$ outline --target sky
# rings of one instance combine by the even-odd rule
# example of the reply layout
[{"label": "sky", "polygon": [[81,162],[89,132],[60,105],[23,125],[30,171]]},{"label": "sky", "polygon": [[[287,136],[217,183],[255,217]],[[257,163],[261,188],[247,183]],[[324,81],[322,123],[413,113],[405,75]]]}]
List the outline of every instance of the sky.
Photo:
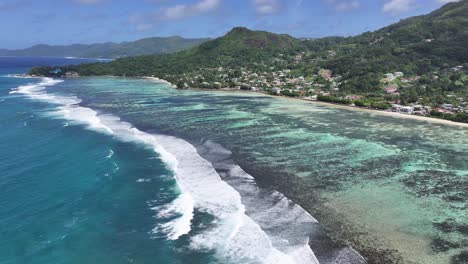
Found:
[{"label": "sky", "polygon": [[286,33],[296,37],[315,38],[329,36],[348,36],[378,29],[408,17],[428,13],[453,0],[0,0],[0,48],[17,49],[24,48],[37,44],[64,45],[79,43],[83,44],[130,41],[148,37],[177,35],[190,38],[221,36],[237,25],[257,30],[265,30],[277,33]]}]

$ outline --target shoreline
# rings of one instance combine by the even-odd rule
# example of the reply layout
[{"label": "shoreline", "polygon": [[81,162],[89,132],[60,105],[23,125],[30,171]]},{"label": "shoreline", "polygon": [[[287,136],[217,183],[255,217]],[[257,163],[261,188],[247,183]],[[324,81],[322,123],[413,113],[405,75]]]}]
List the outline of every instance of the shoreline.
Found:
[{"label": "shoreline", "polygon": [[443,125],[456,126],[466,128],[468,128],[468,123],[456,122],[444,119],[430,117],[405,114],[394,112],[385,111],[360,107],[344,105],[337,104],[319,101],[301,98],[297,99],[308,102],[320,104],[325,106],[343,109],[353,111],[358,111],[365,112],[370,114],[374,114],[374,113],[379,115],[397,118],[406,119],[411,119],[429,123],[434,124],[439,124]]},{"label": "shoreline", "polygon": [[173,88],[177,89],[177,86],[173,84],[166,80],[155,77],[148,76],[144,76],[140,78],[144,79],[149,80],[162,83],[166,84],[172,87]]},{"label": "shoreline", "polygon": [[[271,97],[277,98],[281,98],[287,100],[292,100],[318,104],[324,106],[352,111],[356,111],[396,118],[417,120],[417,121],[430,123],[431,124],[436,124],[452,126],[456,126],[464,128],[468,128],[468,123],[456,122],[444,119],[430,117],[405,114],[394,112],[384,111],[380,110],[354,106],[331,103],[314,100],[303,98],[298,98],[282,96],[278,96],[272,95],[262,92],[258,92],[246,91],[238,89],[228,88],[213,89],[201,88],[186,88],[192,90],[218,92],[236,92],[248,94],[258,94]],[[177,88],[175,85],[165,80],[154,77],[142,77],[143,79],[147,79],[156,81],[170,85],[173,88]]]},{"label": "shoreline", "polygon": [[[308,214],[317,219],[323,233],[322,235],[326,242],[322,245],[323,240],[318,241],[313,239],[308,241],[309,247],[316,253],[323,254],[335,247],[347,248],[350,254],[355,254],[361,258],[365,263],[373,264],[382,263],[395,264],[399,263],[401,257],[397,252],[390,250],[386,247],[384,242],[370,237],[362,238],[362,230],[346,221],[344,215],[331,206],[316,193],[311,193],[303,188],[308,184],[292,175],[275,175],[275,173],[265,173],[266,171],[253,167],[241,161],[235,162],[247,173],[253,177],[255,182],[260,188],[276,190],[282,195],[305,210]],[[279,99],[305,101],[309,103],[314,103],[315,101],[271,95],[261,92],[253,92],[227,88],[215,89],[191,88],[187,90],[193,90],[211,92],[225,92],[240,93],[253,96],[258,95],[272,97]],[[160,83],[168,84],[172,87],[174,87],[170,82],[153,77],[145,78],[146,79],[156,81]],[[332,216],[340,216],[338,219]],[[288,182],[288,186],[283,184]]]},{"label": "shoreline", "polygon": [[[243,162],[238,163],[246,172],[254,177],[256,183],[262,188],[271,189],[276,190],[295,203],[300,206],[319,221],[320,226],[324,228],[326,235],[330,237],[333,242],[344,246],[349,246],[365,259],[369,264],[380,263],[396,264],[406,260],[408,256],[408,252],[400,250],[392,244],[392,240],[388,240],[377,236],[362,226],[356,224],[349,218],[334,204],[322,197],[313,197],[319,194],[311,194],[309,189],[307,189],[307,183],[297,178],[293,175],[274,175],[274,172],[265,174],[266,171],[261,170]],[[209,92],[225,92],[238,93],[253,96],[255,95],[273,97],[282,100],[298,100],[308,103],[316,103],[325,107],[341,109],[351,111],[356,111],[383,116],[413,120],[420,122],[425,122],[429,125],[445,125],[462,128],[463,129],[468,128],[468,124],[464,123],[459,123],[447,120],[390,112],[330,103],[301,98],[296,98],[270,95],[263,92],[253,92],[230,88],[214,89],[190,88],[188,89]],[[314,249],[315,244],[312,240],[309,246]]]}]

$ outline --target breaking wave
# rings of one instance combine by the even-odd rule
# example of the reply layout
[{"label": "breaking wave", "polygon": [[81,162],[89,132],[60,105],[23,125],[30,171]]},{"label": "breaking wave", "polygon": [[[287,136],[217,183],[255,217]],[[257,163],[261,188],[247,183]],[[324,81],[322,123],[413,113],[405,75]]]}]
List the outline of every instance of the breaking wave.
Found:
[{"label": "breaking wave", "polygon": [[[142,144],[153,149],[174,174],[180,193],[178,197],[169,204],[153,208],[160,219],[168,219],[165,223],[155,227],[153,232],[162,233],[170,240],[176,240],[182,236],[189,235],[192,249],[213,250],[224,260],[240,263],[318,263],[316,256],[308,245],[308,231],[317,221],[298,206],[291,203],[287,198],[276,192],[255,203],[254,198],[260,198],[252,177],[243,171],[240,167],[233,165],[222,173],[214,167],[213,163],[202,157],[194,146],[184,140],[171,136],[152,134],[141,131],[114,115],[101,114],[92,109],[80,106],[81,101],[78,97],[57,95],[47,93],[45,88],[63,81],[44,77],[39,83],[21,86],[10,92],[25,95],[31,99],[49,102],[58,106],[50,113],[50,117],[64,119],[70,124],[84,125],[89,129],[104,133],[122,141]],[[195,210],[212,215],[214,219],[209,227],[193,235],[191,226]],[[221,176],[226,176],[226,171],[234,179],[242,179],[251,185],[243,185],[223,180]],[[245,198],[240,196],[246,194]]]}]

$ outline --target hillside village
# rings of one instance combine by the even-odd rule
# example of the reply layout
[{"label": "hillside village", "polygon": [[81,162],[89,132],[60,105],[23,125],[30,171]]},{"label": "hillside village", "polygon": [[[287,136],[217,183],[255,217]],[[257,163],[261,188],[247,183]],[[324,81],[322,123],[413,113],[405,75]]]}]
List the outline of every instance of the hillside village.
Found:
[{"label": "hillside village", "polygon": [[[385,73],[379,81],[379,93],[365,94],[352,94],[340,91],[340,86],[344,83],[342,76],[333,74],[332,70],[320,69],[316,74],[309,76],[299,76],[289,69],[268,72],[251,70],[246,68],[236,69],[219,68],[206,68],[193,73],[185,73],[181,75],[165,76],[171,80],[176,79],[177,87],[181,89],[190,88],[218,89],[241,90],[267,93],[272,95],[298,97],[309,100],[317,100],[354,106],[373,108],[401,113],[425,116],[430,115],[452,115],[460,113],[468,114],[468,102],[467,95],[462,93],[451,93],[446,95],[446,99],[438,104],[434,102],[428,102],[419,97],[406,99],[414,95],[402,96],[408,90],[416,86],[424,89],[431,84],[426,84],[428,76],[421,76],[417,75],[407,76],[402,72]],[[433,74],[430,79],[437,80],[458,75],[464,83],[468,83],[468,75],[463,65],[458,65],[441,72]],[[463,82],[458,85],[465,85]]]},{"label": "hillside village", "polygon": [[108,75],[133,77],[152,76],[168,81],[179,88],[232,89],[246,90],[300,98],[417,115],[428,115],[460,122],[468,122],[467,106],[468,96],[468,36],[465,30],[468,25],[468,1],[449,3],[442,8],[426,15],[410,18],[373,32],[368,32],[352,37],[329,37],[318,39],[299,39],[283,34],[252,30],[242,27],[235,27],[225,35],[188,50],[166,55],[152,55],[119,59],[106,63],[83,64],[78,66],[62,66],[59,73],[52,67],[38,67],[31,70],[31,74],[58,77],[68,74],[72,76]]}]

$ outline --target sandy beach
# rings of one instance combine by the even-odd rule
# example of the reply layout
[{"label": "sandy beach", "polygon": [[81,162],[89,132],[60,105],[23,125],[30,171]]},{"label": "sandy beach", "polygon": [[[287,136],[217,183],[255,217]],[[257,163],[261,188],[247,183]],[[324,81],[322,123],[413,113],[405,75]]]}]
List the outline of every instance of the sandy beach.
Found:
[{"label": "sandy beach", "polygon": [[177,88],[176,85],[173,84],[166,80],[155,77],[145,76],[141,78],[146,79],[157,82],[164,83],[171,86],[171,87],[176,88]]},{"label": "sandy beach", "polygon": [[[358,111],[387,116],[397,118],[407,119],[411,119],[430,123],[434,124],[438,124],[454,126],[468,128],[468,124],[466,123],[455,122],[448,120],[435,118],[431,117],[411,115],[394,112],[384,111],[366,108],[352,106],[336,104],[318,101],[307,99],[300,99],[301,100],[322,105],[330,107],[344,109],[354,111]],[[294,98],[290,99],[298,100]]]},{"label": "sandy beach", "polygon": [[[272,95],[262,92],[254,92],[235,89],[230,88],[212,89],[192,88],[188,88],[194,90],[217,92],[236,92],[252,94],[256,94],[289,100],[298,100],[321,105],[333,108],[345,109],[345,110],[365,112],[371,114],[376,114],[395,118],[410,119],[429,123],[433,124],[437,124],[453,126],[468,128],[468,123],[453,122],[449,120],[441,119],[430,117],[405,114],[395,112],[385,111],[354,106],[337,104],[302,98],[297,98],[282,96],[276,96]],[[155,77],[143,77],[144,79],[148,79],[150,80],[167,84],[174,88],[177,86],[165,80]]]}]

